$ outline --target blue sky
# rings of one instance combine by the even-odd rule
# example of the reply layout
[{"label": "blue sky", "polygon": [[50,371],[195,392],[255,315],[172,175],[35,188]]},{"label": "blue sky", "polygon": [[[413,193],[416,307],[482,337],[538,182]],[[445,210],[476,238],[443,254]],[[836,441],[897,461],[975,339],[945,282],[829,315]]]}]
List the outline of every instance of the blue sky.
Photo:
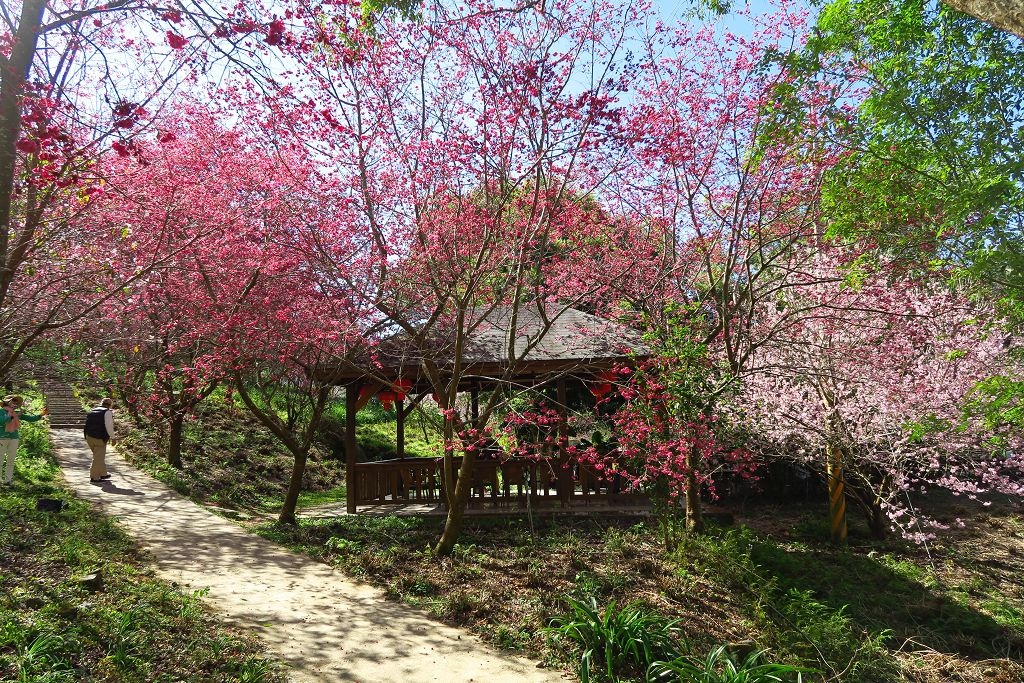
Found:
[{"label": "blue sky", "polygon": [[[685,17],[687,13],[692,12],[698,0],[653,0],[653,5],[666,20],[673,20]],[[750,33],[750,24],[744,18],[737,16],[735,11],[715,20],[733,32],[742,35]],[[756,16],[770,13],[775,10],[773,3],[768,0],[753,0],[747,4]],[[741,0],[733,0],[733,10],[740,9],[745,5]]]}]

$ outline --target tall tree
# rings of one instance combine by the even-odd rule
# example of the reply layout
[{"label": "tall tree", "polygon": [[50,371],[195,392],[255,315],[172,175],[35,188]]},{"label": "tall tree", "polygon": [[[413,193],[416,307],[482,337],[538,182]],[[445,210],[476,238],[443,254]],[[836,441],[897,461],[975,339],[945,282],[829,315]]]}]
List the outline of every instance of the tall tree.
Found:
[{"label": "tall tree", "polygon": [[[270,146],[220,124],[221,112],[181,100],[174,115],[163,118],[155,134],[135,137],[130,152],[104,160],[103,169],[108,179],[93,196],[91,210],[82,220],[90,230],[105,235],[124,235],[126,249],[111,249],[104,260],[114,274],[112,281],[134,280],[118,289],[97,315],[88,317],[77,333],[108,357],[107,371],[117,383],[125,383],[131,404],[167,430],[168,462],[180,468],[182,427],[187,416],[227,375],[230,358],[217,343],[222,321],[212,315],[215,305],[229,311],[240,306],[260,272],[261,260],[252,257],[252,245],[266,240],[266,224],[287,214],[286,197],[297,182],[284,158]],[[238,286],[214,288],[212,283],[226,283]]]},{"label": "tall tree", "polygon": [[[340,288],[358,293],[369,317],[390,322],[390,332],[401,331],[448,417],[449,447],[459,458],[445,466],[450,484],[459,469],[458,485],[447,486],[449,517],[436,551],[449,553],[459,534],[476,455],[458,436],[470,432],[455,409],[456,392],[465,383],[467,340],[500,318],[509,343],[522,331],[524,320],[542,321],[526,344],[504,344],[508,354],[499,382],[515,376],[526,355],[542,339],[553,320],[612,281],[633,273],[628,256],[587,271],[601,276],[596,282],[573,277],[571,264],[603,250],[608,237],[625,233],[627,222],[599,200],[622,155],[617,154],[617,100],[632,72],[619,64],[628,59],[623,46],[640,15],[637,8],[562,0],[543,7],[508,8],[500,3],[430,4],[414,24],[393,18],[380,21],[371,35],[346,32],[344,21],[312,16],[293,44],[313,96],[281,118],[292,123],[294,135],[333,160],[332,183],[345,193],[331,222],[340,230],[343,245],[358,244],[358,253],[332,247],[329,229],[317,226],[318,268]],[[498,390],[482,400],[476,427],[484,425],[506,394]]]},{"label": "tall tree", "polygon": [[[787,60],[772,60],[772,56],[797,52],[805,29],[801,15],[783,12],[763,20],[753,37],[743,38],[706,28],[681,26],[666,35],[654,35],[648,44],[645,73],[630,129],[642,132],[635,146],[634,180],[628,184],[632,205],[643,208],[672,238],[664,248],[671,254],[671,287],[646,298],[646,311],[664,351],[707,348],[711,365],[700,392],[686,392],[700,399],[673,402],[683,413],[673,416],[681,424],[710,425],[721,397],[735,390],[741,377],[752,371],[752,355],[802,312],[794,309],[771,325],[764,325],[759,309],[811,277],[802,252],[794,248],[821,233],[820,205],[822,180],[843,153],[832,137],[831,122],[817,113],[847,94],[848,83],[842,79],[806,83]],[[691,448],[686,468],[689,484],[686,496],[688,525],[695,530],[701,529],[700,482],[706,479],[698,448]],[[678,343],[678,319],[665,313],[690,315],[684,324],[694,337],[687,345]],[[663,368],[687,366],[686,352],[675,362],[666,356]],[[788,115],[780,117],[780,92],[787,93]]]},{"label": "tall tree", "polygon": [[1024,41],[936,2],[898,2],[886,0],[862,0],[827,4],[819,15],[819,34],[808,46],[815,72],[823,55],[845,56],[859,69],[869,92],[857,111],[858,119],[848,138],[852,152],[828,179],[826,215],[833,234],[876,244],[886,254],[926,267],[935,263],[952,265],[953,276],[976,278],[1010,310],[1024,311],[1024,161],[1018,151],[1024,144]]}]

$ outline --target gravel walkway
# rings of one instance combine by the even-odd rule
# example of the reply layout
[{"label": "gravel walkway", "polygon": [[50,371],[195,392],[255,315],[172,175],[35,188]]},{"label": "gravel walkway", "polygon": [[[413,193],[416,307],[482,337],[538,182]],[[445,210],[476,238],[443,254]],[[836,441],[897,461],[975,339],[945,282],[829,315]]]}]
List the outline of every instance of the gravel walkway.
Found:
[{"label": "gravel walkway", "polygon": [[219,616],[262,637],[273,654],[288,665],[294,682],[415,683],[423,682],[548,683],[563,680],[557,673],[537,668],[536,663],[495,652],[467,632],[437,623],[421,612],[387,599],[380,590],[351,580],[332,568],[281,548],[196,505],[108,451],[108,464],[113,478],[101,485],[88,482],[90,454],[79,430],[57,429],[52,432],[67,483],[80,497],[94,503],[120,523],[154,557],[161,576],[193,589],[209,589],[206,601]]}]

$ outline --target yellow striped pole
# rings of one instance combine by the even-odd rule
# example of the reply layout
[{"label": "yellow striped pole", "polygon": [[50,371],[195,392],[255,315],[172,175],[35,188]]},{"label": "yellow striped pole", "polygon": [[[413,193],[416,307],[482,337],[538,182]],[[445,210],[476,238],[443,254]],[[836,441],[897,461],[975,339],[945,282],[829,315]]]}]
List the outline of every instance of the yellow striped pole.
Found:
[{"label": "yellow striped pole", "polygon": [[847,532],[845,487],[843,471],[843,454],[841,448],[830,445],[826,448],[827,462],[827,474],[829,493],[829,511],[831,539],[834,544],[843,545],[847,542]]}]

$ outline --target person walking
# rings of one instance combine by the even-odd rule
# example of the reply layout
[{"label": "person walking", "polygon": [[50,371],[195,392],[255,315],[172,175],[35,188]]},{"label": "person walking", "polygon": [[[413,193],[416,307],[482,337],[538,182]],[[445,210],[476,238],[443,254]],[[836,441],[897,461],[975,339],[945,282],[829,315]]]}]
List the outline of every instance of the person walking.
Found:
[{"label": "person walking", "polygon": [[14,463],[19,443],[19,431],[21,422],[36,422],[48,414],[48,410],[45,406],[39,415],[24,414],[21,410],[25,400],[19,395],[8,395],[3,398],[0,413],[0,473],[3,485],[10,485],[13,481]]},{"label": "person walking", "polygon": [[111,475],[107,471],[105,459],[107,444],[116,445],[117,441],[115,434],[112,412],[113,400],[108,397],[101,400],[98,406],[94,407],[86,416],[84,431],[85,439],[92,452],[92,462],[90,470],[90,482],[97,483],[109,479]]}]

